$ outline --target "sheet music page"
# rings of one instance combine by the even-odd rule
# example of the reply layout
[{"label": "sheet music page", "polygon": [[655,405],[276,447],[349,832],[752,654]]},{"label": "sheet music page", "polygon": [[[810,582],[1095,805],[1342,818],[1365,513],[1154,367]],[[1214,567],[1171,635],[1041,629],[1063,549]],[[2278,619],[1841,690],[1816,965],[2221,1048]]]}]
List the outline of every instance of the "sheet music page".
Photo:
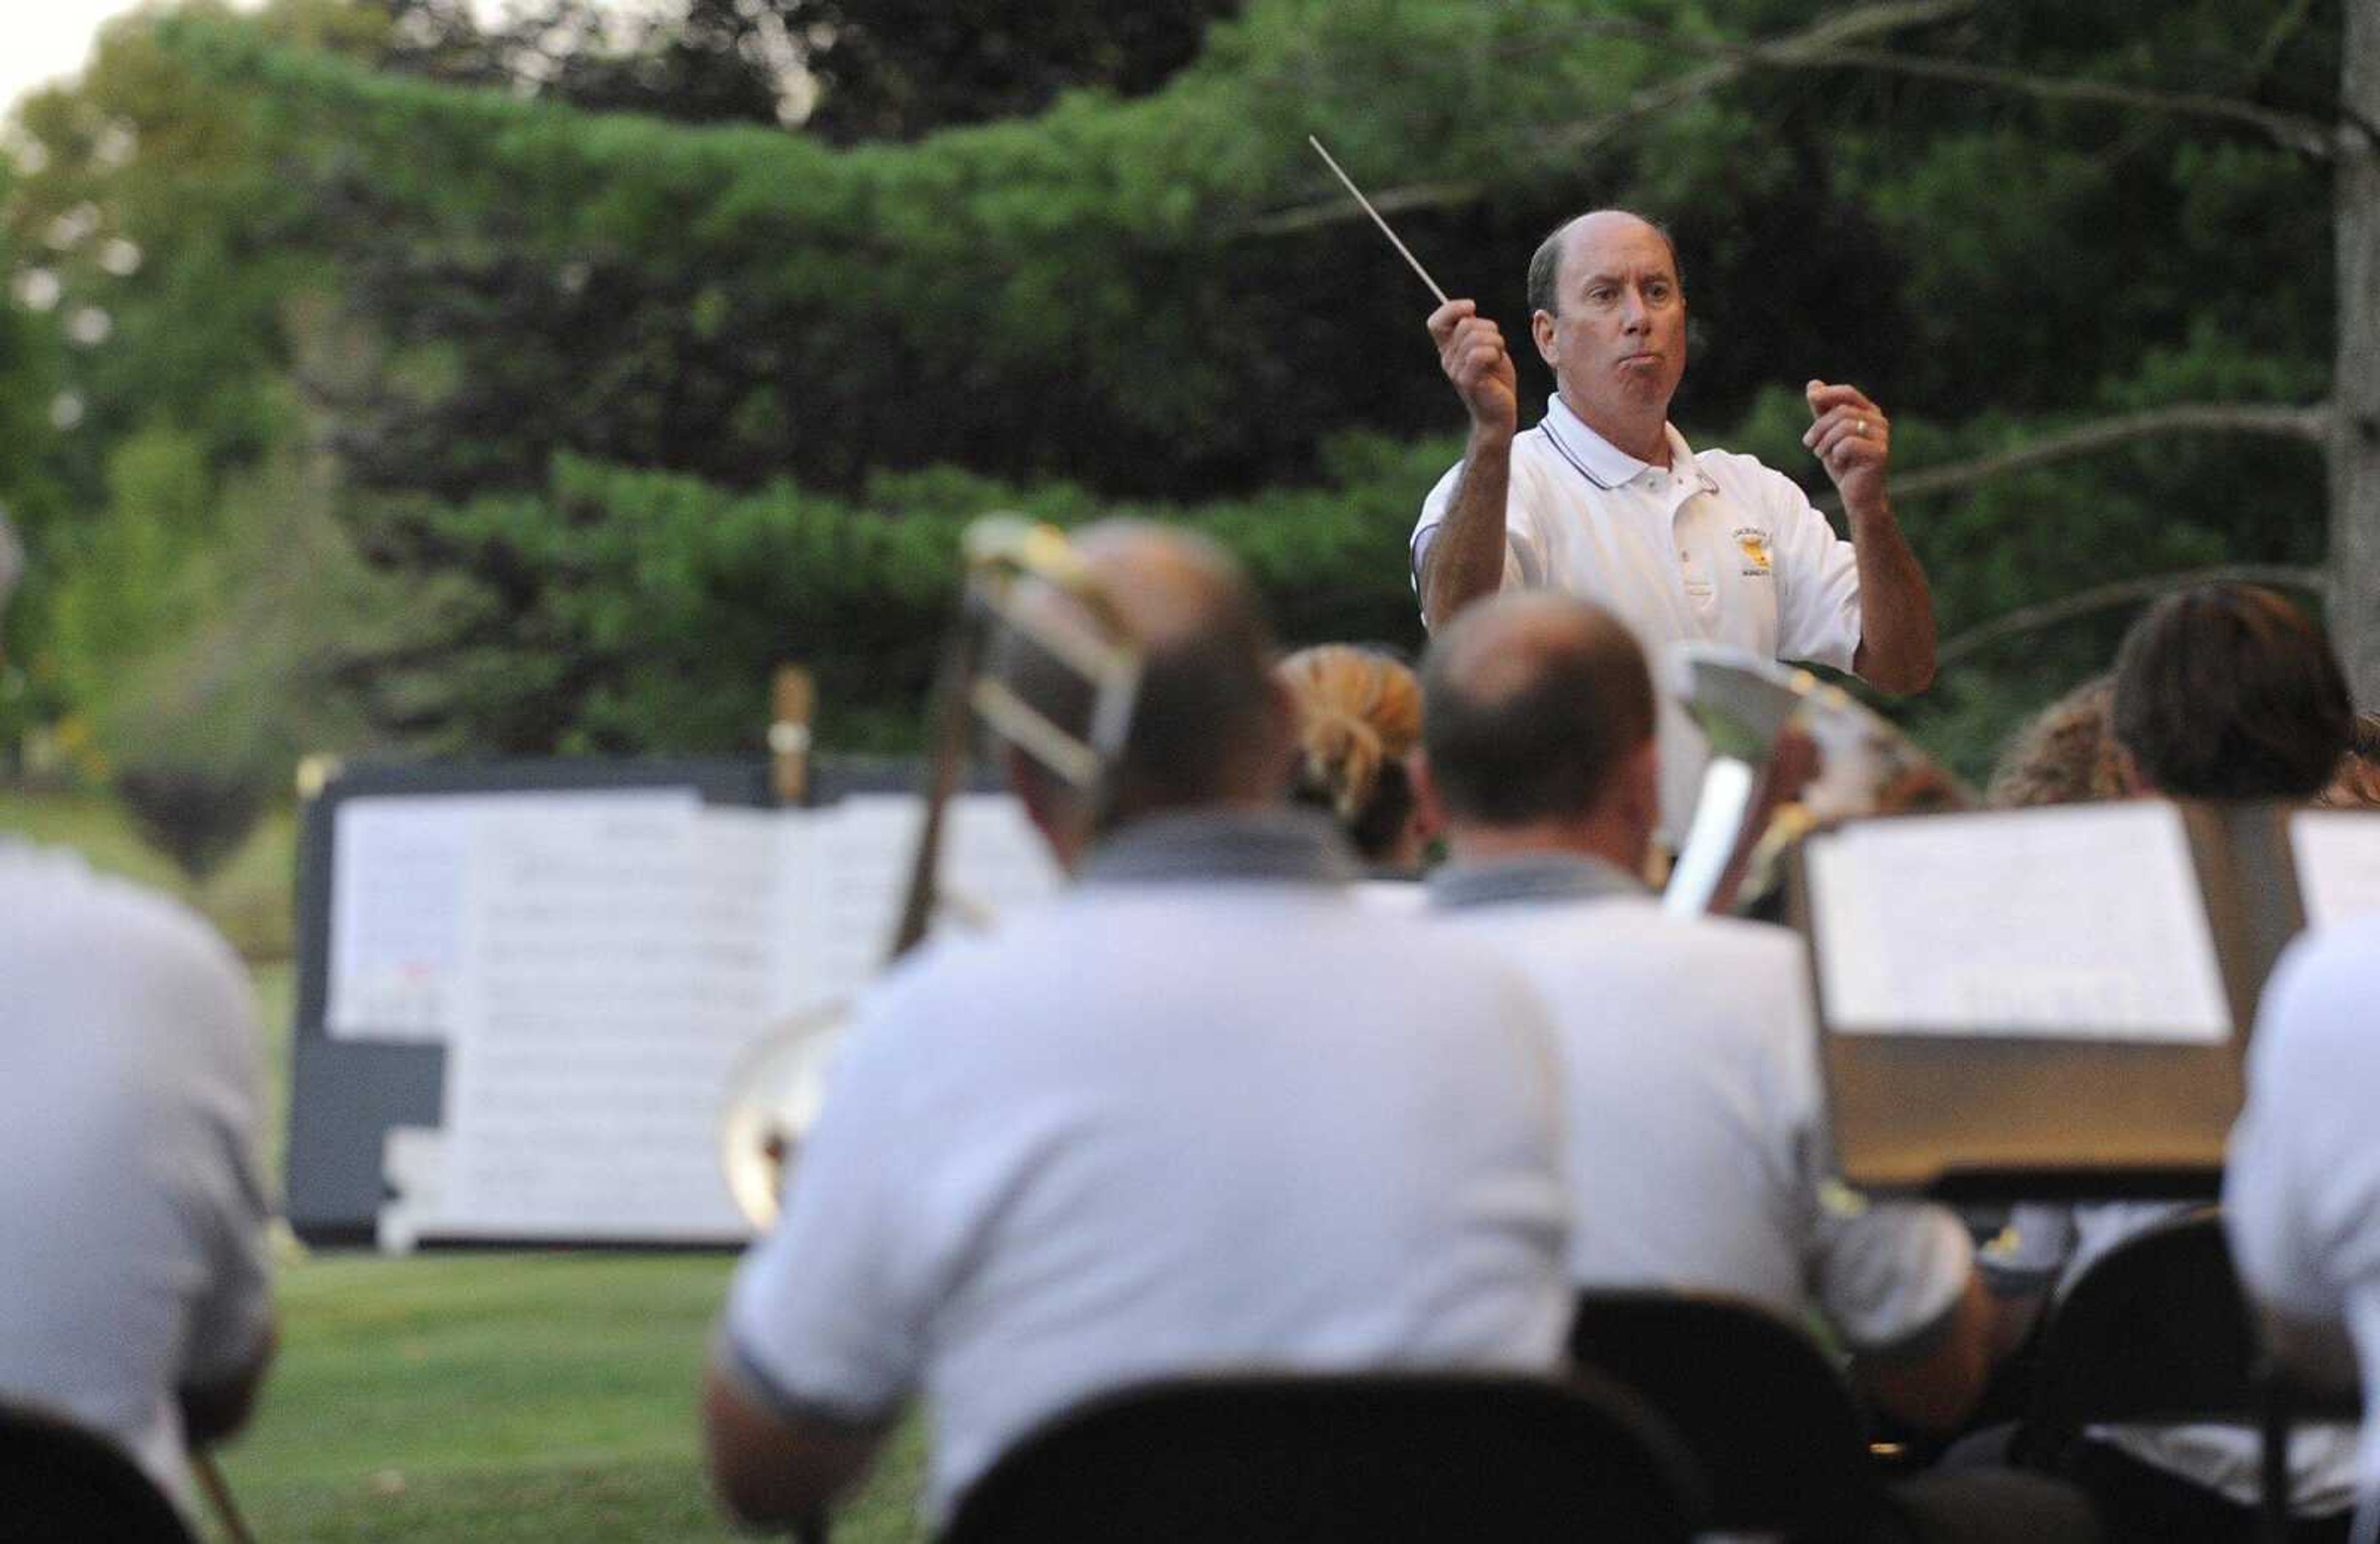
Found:
[{"label": "sheet music page", "polygon": [[2220,1043],[2232,1028],[2209,925],[2179,810],[2162,802],[2132,803],[1861,821],[1809,842],[1807,874],[1824,1008],[1829,1027],[1842,1033],[1900,1033]]},{"label": "sheet music page", "polygon": [[2291,814],[2288,831],[2308,927],[2324,927],[2350,917],[2380,911],[2380,815],[2365,810],[2308,809]]},{"label": "sheet music page", "polygon": [[447,1139],[439,1216],[418,1224],[423,1235],[701,1242],[747,1237],[720,1170],[717,1137],[729,1069],[768,1026],[771,923],[778,876],[771,812],[681,808],[539,809],[493,824],[472,872],[466,984],[458,1032],[448,1054],[444,1117]]},{"label": "sheet music page", "polygon": [[805,870],[788,878],[807,910],[803,922],[804,949],[811,977],[804,1006],[850,1001],[886,964],[905,894],[922,818],[922,804],[914,795],[858,795],[812,812]]},{"label": "sheet music page", "polygon": [[1066,878],[1018,798],[1007,794],[966,794],[953,799],[945,816],[948,822],[940,885],[942,906],[935,926],[991,927],[1056,895]]},{"label": "sheet music page", "polygon": [[467,942],[466,906],[471,863],[486,827],[523,809],[565,807],[691,809],[699,802],[692,788],[614,792],[361,796],[340,801],[334,810],[325,1029],[334,1039],[441,1042],[453,1031]]},{"label": "sheet music page", "polygon": [[[776,1001],[782,1012],[806,1011],[853,998],[885,967],[911,875],[923,814],[923,801],[912,794],[855,796],[819,809],[782,811],[778,857],[784,876],[772,938],[780,961]],[[1016,799],[1003,793],[955,796],[947,806],[937,886],[940,904],[932,926],[985,929],[1054,894],[1064,878]]]}]

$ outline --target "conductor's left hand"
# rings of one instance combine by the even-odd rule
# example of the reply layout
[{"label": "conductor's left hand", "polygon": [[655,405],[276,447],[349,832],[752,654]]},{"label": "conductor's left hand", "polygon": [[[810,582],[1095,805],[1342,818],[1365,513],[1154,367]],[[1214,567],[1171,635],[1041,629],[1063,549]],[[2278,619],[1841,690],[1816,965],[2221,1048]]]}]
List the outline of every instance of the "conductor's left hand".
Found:
[{"label": "conductor's left hand", "polygon": [[1815,421],[1802,439],[1819,459],[1851,511],[1881,505],[1887,496],[1887,475],[1890,446],[1890,422],[1879,407],[1857,387],[1812,380],[1804,391]]}]

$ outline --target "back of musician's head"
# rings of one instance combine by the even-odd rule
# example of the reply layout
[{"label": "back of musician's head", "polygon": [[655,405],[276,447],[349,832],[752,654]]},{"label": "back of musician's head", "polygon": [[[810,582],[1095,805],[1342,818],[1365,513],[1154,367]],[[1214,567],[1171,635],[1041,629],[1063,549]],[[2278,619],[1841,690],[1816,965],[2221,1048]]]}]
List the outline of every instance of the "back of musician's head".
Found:
[{"label": "back of musician's head", "polygon": [[1419,745],[1423,699],[1418,679],[1405,663],[1384,650],[1348,644],[1323,644],[1298,650],[1280,662],[1275,673],[1289,690],[1298,712],[1298,760],[1292,800],[1331,811],[1362,857],[1372,862],[1396,861],[1412,823],[1415,797],[1403,760]]},{"label": "back of musician's head", "polygon": [[2309,799],[2328,783],[2350,743],[2354,713],[2343,674],[2322,628],[2293,605],[2269,590],[2222,583],[2192,589],[2157,601],[2129,630],[2119,651],[2112,717],[2115,733],[2143,783],[2157,793],[2181,798]]},{"label": "back of musician's head", "polygon": [[2122,760],[2110,723],[2115,677],[2105,673],[2084,682],[2048,705],[2018,730],[1993,770],[1985,802],[1993,808],[2024,808],[2121,798],[2128,793]]},{"label": "back of musician's head", "polygon": [[[1102,823],[1111,828],[1154,813],[1214,806],[1279,803],[1283,794],[1290,751],[1290,711],[1284,689],[1272,677],[1273,639],[1254,596],[1234,563],[1213,544],[1189,532],[1147,522],[1100,521],[1075,533],[1073,543],[1115,617],[1143,654],[1125,743],[1109,772]],[[1080,678],[1033,650],[1011,648],[993,666],[1021,696],[1062,725],[1087,722],[1088,688]],[[1079,825],[1085,812],[1071,803],[1078,796],[1026,755],[1016,768],[1020,791],[1047,828]],[[1066,609],[1075,602],[1044,591],[1034,604]]]},{"label": "back of musician's head", "polygon": [[1595,808],[1654,734],[1656,704],[1643,650],[1622,623],[1592,603],[1558,592],[1539,590],[1503,594],[1469,606],[1434,637],[1424,667],[1424,743],[1435,788],[1450,820],[1505,828],[1578,816]]}]

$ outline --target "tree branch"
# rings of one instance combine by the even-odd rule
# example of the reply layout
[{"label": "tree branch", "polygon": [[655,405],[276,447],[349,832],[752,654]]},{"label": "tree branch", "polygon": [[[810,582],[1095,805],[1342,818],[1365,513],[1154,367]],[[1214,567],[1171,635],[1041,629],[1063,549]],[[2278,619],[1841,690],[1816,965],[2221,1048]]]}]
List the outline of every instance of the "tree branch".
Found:
[{"label": "tree branch", "polygon": [[[1883,0],[1822,18],[1799,31],[1749,44],[1691,39],[1622,20],[1585,21],[1570,30],[1641,36],[1657,43],[1724,55],[1718,62],[1678,79],[1644,88],[1618,109],[1589,122],[1549,130],[1541,138],[1548,152],[1572,154],[1604,141],[1635,121],[1728,85],[1758,65],[1790,66],[1806,62],[1809,55],[1889,31],[1949,19],[1973,10],[1978,0]],[[1400,185],[1369,194],[1381,212],[1460,205],[1483,197],[1488,188],[1481,183],[1465,180]],[[1254,235],[1279,235],[1364,217],[1350,201],[1335,197],[1262,216],[1244,227]]]},{"label": "tree branch", "polygon": [[2150,599],[2189,586],[2215,583],[2253,584],[2303,590],[2326,596],[2332,584],[2326,570],[2317,566],[2270,565],[2225,565],[2107,582],[2055,600],[2022,607],[1946,639],[1937,650],[1937,667],[1946,667],[1995,643],[2099,611]]},{"label": "tree branch", "polygon": [[2331,159],[2337,128],[2320,120],[2233,98],[2197,93],[2170,92],[2153,88],[2049,76],[1958,60],[1866,48],[1832,48],[1807,52],[1791,62],[1805,66],[1855,67],[2008,91],[2042,100],[2093,103],[2181,116],[2233,122],[2258,128],[2282,145],[2316,159]]},{"label": "tree branch", "polygon": [[[2246,433],[2296,439],[2321,445],[2329,432],[2333,413],[2327,403],[2299,407],[2216,403],[2176,405],[2114,416],[2040,437],[2010,450],[1925,468],[1891,480],[1895,498],[1914,497],[1957,490],[2017,471],[2080,456],[2097,453],[2135,440],[2184,432]],[[1813,502],[1824,509],[1840,508],[1840,496],[1831,492]]]},{"label": "tree branch", "polygon": [[1664,30],[1647,30],[1645,36],[1658,44],[1718,55],[1718,62],[1679,79],[1641,90],[1623,106],[1589,122],[1549,130],[1540,138],[1548,152],[1574,154],[1599,145],[1636,120],[1707,94],[1760,67],[1796,67],[1854,52],[1844,45],[1878,34],[1949,19],[1974,9],[1973,0],[1888,0],[1822,18],[1798,32],[1750,43],[1693,38]]},{"label": "tree branch", "polygon": [[[1617,109],[1587,121],[1548,128],[1537,139],[1548,155],[1574,155],[1596,149],[1630,126],[1648,116],[1709,94],[1760,68],[1858,68],[2006,91],[2041,100],[2090,103],[2179,116],[2229,122],[2256,128],[2284,146],[2316,159],[2332,159],[2344,128],[2301,114],[2269,108],[2242,99],[2076,79],[1852,44],[1881,33],[1949,19],[1974,8],[1974,0],[1887,0],[1823,18],[1798,32],[1752,43],[1695,37],[1614,18],[1585,22],[1573,30],[1632,36],[1659,46],[1716,56],[1717,63],[1644,89]],[[1486,186],[1474,180],[1396,185],[1373,197],[1382,210],[1453,207],[1486,196]],[[1283,234],[1362,217],[1351,203],[1334,199],[1294,207],[1252,222],[1245,229],[1257,235]],[[2342,108],[2347,125],[2372,129]]]}]

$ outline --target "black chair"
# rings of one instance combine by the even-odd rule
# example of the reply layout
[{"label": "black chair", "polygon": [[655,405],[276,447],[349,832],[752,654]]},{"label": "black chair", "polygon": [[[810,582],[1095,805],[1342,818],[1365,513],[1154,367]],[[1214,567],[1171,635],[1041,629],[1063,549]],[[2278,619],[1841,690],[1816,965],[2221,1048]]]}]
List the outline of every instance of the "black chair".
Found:
[{"label": "black chair", "polygon": [[[2010,1448],[2013,1462],[2043,1471],[2085,1477],[2116,1462],[2083,1447],[2084,1428],[2107,1425],[2151,1426],[2212,1422],[2267,1430],[2271,1441],[2286,1441],[2279,1390],[2268,1381],[2251,1310],[2239,1283],[2219,1213],[2209,1210],[2144,1230],[2094,1262],[2056,1305],[2044,1329],[2030,1403]],[[2344,1532],[2339,1523],[2292,1523],[2285,1486],[2271,1489],[2252,1526],[2221,1529],[2230,1537],[2282,1538],[2301,1531],[2317,1537]],[[2286,1473],[2285,1450],[2277,1446],[2267,1452],[2264,1473]],[[2116,1510],[2131,1514],[2163,1501],[2161,1495],[2135,1496]],[[2212,1520],[2189,1525],[2203,1535],[2218,1531]],[[2155,1531],[2184,1526],[2178,1522],[2143,1525]],[[2209,1492],[2204,1507],[2219,1511],[2223,1504]],[[2187,1484],[2176,1477],[2165,1489],[2181,1492]]]},{"label": "black chair", "polygon": [[2327,1386],[2301,1380],[2267,1354],[2258,1362],[2253,1374],[2260,1407],[2260,1478],[2263,1499],[2259,1510],[2257,1537],[2261,1544],[2286,1544],[2291,1535],[2291,1517],[2286,1500],[2289,1491],[2289,1450],[2291,1428],[2300,1419],[2324,1419],[2350,1424],[2362,1421],[2366,1413],[2361,1389],[2355,1385],[2353,1366],[2341,1369],[2348,1380],[2344,1386]]},{"label": "black chair", "polygon": [[1596,1541],[1687,1540],[1705,1518],[1699,1477],[1672,1436],[1632,1397],[1597,1378],[1567,1382],[1487,1374],[1277,1374],[1196,1377],[1151,1383],[1085,1403],[1018,1441],[960,1501],[943,1544],[1316,1544],[1464,1539]]},{"label": "black chair", "polygon": [[1713,1526],[1724,1531],[1775,1532],[1809,1539],[1868,1539],[1895,1537],[1904,1531],[1877,1465],[1869,1456],[1867,1421],[1852,1391],[1832,1361],[1805,1331],[1757,1304],[1725,1296],[1646,1290],[1593,1290],[1582,1295],[1570,1343],[1574,1359],[1630,1387],[1677,1431],[1704,1470],[1711,1493]]},{"label": "black chair", "polygon": [[2090,1266],[2055,1306],[2044,1329],[2030,1401],[2011,1444],[2011,1458],[2026,1466],[2053,1470],[2065,1466],[2086,1426],[2223,1421],[2252,1426],[2259,1419],[2258,1348],[2218,1214],[2207,1210],[2152,1227],[2117,1246]]},{"label": "black chair", "polygon": [[193,1534],[176,1508],[128,1453],[107,1439],[76,1424],[23,1406],[0,1404],[0,1537],[14,1544],[85,1544],[97,1539],[115,1544],[197,1544]]}]

